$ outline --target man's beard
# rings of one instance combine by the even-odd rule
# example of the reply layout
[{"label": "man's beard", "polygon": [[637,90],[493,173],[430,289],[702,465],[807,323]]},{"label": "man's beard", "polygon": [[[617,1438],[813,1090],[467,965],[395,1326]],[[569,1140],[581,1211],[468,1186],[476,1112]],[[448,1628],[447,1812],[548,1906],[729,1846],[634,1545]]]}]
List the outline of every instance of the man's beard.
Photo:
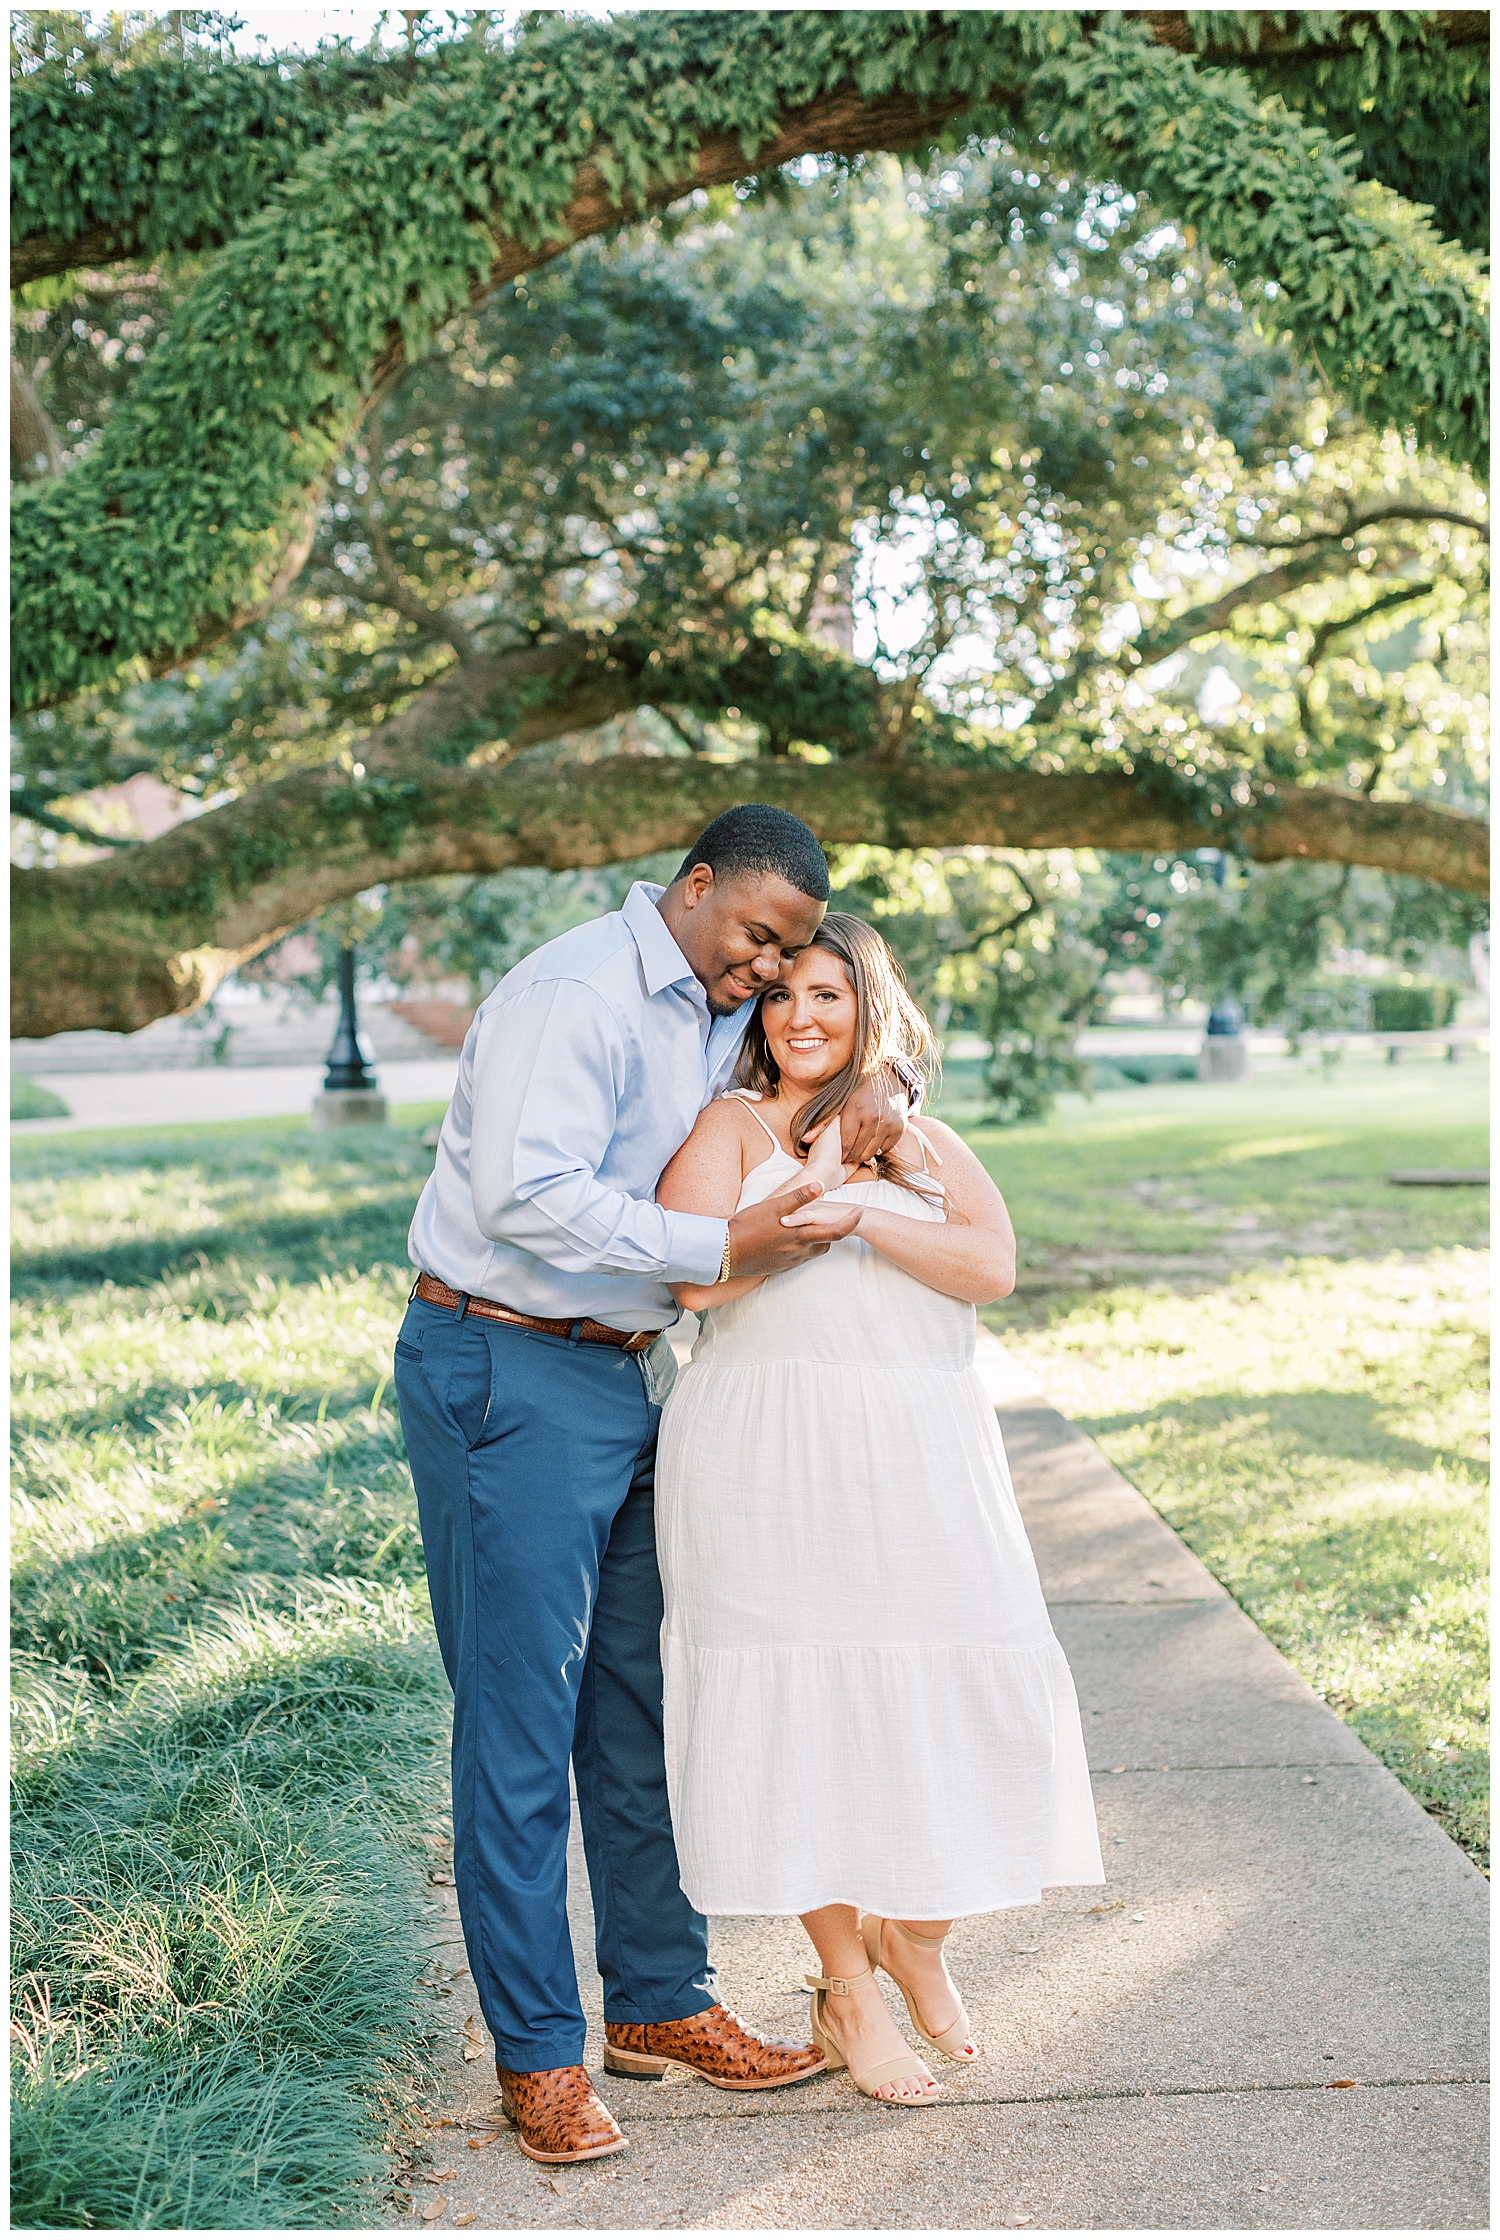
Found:
[{"label": "man's beard", "polygon": [[739,997],[729,1000],[719,999],[707,992],[707,1008],[711,1017],[716,1018],[727,1017],[741,1010],[746,1002],[756,1000],[752,997]]}]

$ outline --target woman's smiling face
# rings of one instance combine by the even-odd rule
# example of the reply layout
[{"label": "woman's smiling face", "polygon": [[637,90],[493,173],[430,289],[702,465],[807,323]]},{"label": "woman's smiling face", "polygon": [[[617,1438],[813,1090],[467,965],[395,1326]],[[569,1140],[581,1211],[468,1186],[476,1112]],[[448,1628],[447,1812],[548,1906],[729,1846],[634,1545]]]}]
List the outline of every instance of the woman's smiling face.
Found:
[{"label": "woman's smiling face", "polygon": [[814,1090],[846,1066],[853,1053],[858,1020],[858,1000],[842,961],[826,950],[812,945],[783,967],[782,979],[761,998],[761,1020],[770,1054],[786,1086],[805,1092]]}]

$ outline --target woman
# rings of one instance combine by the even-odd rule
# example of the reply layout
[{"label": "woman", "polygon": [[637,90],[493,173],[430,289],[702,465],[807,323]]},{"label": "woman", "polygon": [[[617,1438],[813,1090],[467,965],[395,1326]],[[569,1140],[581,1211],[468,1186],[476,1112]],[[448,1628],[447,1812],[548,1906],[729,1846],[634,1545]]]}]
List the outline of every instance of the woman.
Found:
[{"label": "woman", "polygon": [[895,1057],[925,1063],[932,1038],[882,940],[857,918],[830,912],[811,946],[763,998],[740,1059],[740,1089],[708,1107],[661,1180],[659,1198],[670,1208],[725,1215],[810,1179],[863,1208],[856,1234],[785,1275],[674,1287],[703,1328],[664,1412],[657,1465],[658,1547],[664,1582],[667,1771],[684,1890],[703,1913],[800,1914],[819,1956],[811,2027],[831,2067],[848,2066],[859,2089],[906,2106],[929,2102],[942,2089],[898,2033],[874,1980],[882,1965],[902,1989],[914,2030],[931,2049],[968,2062],[977,2052],[941,1950],[953,1917],[1038,1901],[1043,1886],[1104,1881],[1076,1701],[1016,1506],[993,1412],[973,1367],[976,1307],[1013,1289],[1014,1239],[1002,1199],[978,1159],[952,1130],[926,1117],[907,1131],[897,1164],[847,1175],[839,1164],[838,1112],[857,1084]]}]

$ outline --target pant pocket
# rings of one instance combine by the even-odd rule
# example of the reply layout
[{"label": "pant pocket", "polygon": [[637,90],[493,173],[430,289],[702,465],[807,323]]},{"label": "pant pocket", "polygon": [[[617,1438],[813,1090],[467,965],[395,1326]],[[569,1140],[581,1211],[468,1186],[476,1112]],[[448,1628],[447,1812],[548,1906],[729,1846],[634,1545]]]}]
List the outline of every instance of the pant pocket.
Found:
[{"label": "pant pocket", "polygon": [[485,1331],[472,1319],[466,1319],[453,1348],[445,1397],[446,1410],[466,1445],[472,1448],[481,1443],[492,1410],[494,1377],[494,1353]]},{"label": "pant pocket", "polygon": [[669,1335],[665,1331],[656,1338],[651,1347],[634,1356],[639,1366],[648,1403],[658,1407],[663,1406],[675,1382],[677,1366]]}]

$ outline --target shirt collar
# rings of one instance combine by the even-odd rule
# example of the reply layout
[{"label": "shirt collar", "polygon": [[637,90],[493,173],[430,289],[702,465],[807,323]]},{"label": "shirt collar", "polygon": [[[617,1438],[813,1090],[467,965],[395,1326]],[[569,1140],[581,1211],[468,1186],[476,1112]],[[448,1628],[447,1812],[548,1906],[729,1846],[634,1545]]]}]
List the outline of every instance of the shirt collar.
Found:
[{"label": "shirt collar", "polygon": [[683,986],[706,1006],[706,994],[693,969],[675,941],[656,905],[666,888],[647,882],[636,882],[629,891],[621,914],[637,945],[648,993],[653,996],[670,986]]}]

